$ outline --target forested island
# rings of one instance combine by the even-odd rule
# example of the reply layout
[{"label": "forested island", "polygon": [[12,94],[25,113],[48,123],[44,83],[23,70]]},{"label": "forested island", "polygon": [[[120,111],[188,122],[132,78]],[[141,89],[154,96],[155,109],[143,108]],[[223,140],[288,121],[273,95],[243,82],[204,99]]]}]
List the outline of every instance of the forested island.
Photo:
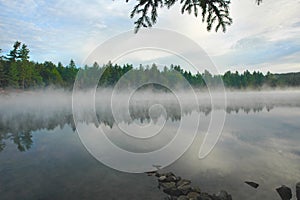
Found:
[{"label": "forested island", "polygon": [[98,70],[103,71],[101,78],[97,86],[104,87],[113,87],[123,75],[130,71],[134,74],[134,82],[140,82],[154,76],[159,77],[162,83],[166,82],[174,84],[185,78],[193,88],[199,88],[204,87],[208,84],[213,85],[221,77],[226,87],[236,89],[259,89],[263,87],[293,87],[300,86],[300,72],[280,74],[274,74],[269,72],[265,74],[261,72],[257,71],[250,72],[247,70],[242,73],[228,71],[222,75],[213,75],[207,70],[193,74],[189,71],[184,70],[181,66],[175,65],[165,66],[161,71],[156,64],[135,67],[130,64],[121,65],[108,63],[101,66],[96,62],[91,66],[76,66],[75,62],[71,59],[69,64],[65,66],[59,61],[57,65],[50,61],[46,61],[42,63],[30,61],[29,56],[30,51],[26,44],[16,41],[13,46],[12,50],[6,55],[0,55],[0,88],[5,89],[26,89],[52,87],[60,87],[68,89],[72,88],[78,71],[81,69],[86,77],[86,81],[89,82],[89,76]]}]

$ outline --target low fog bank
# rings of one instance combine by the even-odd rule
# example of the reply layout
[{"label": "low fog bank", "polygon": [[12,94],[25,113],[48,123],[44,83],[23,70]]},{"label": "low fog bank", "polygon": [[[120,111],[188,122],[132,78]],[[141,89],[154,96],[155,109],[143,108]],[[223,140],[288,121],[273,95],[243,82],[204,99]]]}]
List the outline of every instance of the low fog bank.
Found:
[{"label": "low fog bank", "polygon": [[[185,91],[181,90],[173,93],[146,90],[136,92],[126,91],[116,92],[109,89],[98,89],[95,95],[93,91],[80,91],[73,95],[76,105],[75,109],[78,122],[87,125],[92,124],[96,126],[103,126],[114,131],[116,123],[121,125],[147,124],[152,121],[157,126],[164,122],[171,123],[184,119],[192,122],[194,116],[199,114],[204,115],[209,115],[214,110],[224,110],[228,113],[249,113],[264,111],[266,112],[271,110],[275,107],[300,107],[300,90],[270,91],[250,91],[246,92],[236,91],[231,91],[226,93],[226,106],[225,106],[222,93],[218,92],[210,93],[203,91]],[[45,129],[52,130],[58,127],[62,128],[67,125],[74,130],[76,129],[74,121],[72,106],[72,92],[69,91],[48,89],[39,91],[21,92],[10,93],[5,95],[0,95],[0,151],[4,148],[1,140],[11,138],[30,138],[30,132]],[[214,105],[211,104],[211,96],[214,97]],[[93,105],[93,97],[95,97],[95,108]],[[19,141],[19,139],[14,139],[14,141]]]},{"label": "low fog bank", "polygon": [[[74,96],[75,102],[79,102],[83,109],[87,104],[90,105],[94,96],[96,108],[100,110],[110,108],[111,106],[122,107],[138,107],[140,108],[155,104],[160,104],[167,107],[177,106],[180,105],[183,110],[191,108],[195,109],[197,108],[212,107],[212,102],[214,103],[213,108],[216,109],[221,108],[224,103],[224,98],[226,101],[226,108],[253,108],[259,106],[300,106],[300,89],[254,91],[225,91],[225,97],[221,91],[213,91],[210,93],[206,91],[188,90],[180,90],[172,92],[164,92],[147,90],[145,91],[114,91],[111,89],[98,89],[94,95],[94,91],[79,91]],[[4,95],[0,95],[0,109],[1,115],[5,115],[30,113],[43,113],[47,115],[57,111],[64,112],[72,112],[72,92],[61,90],[49,89],[47,90],[42,90],[18,92],[11,92]]]},{"label": "low fog bank", "polygon": [[[300,90],[262,91],[249,91],[245,92],[239,91],[232,91],[226,92],[226,106],[225,106],[222,92],[214,92],[210,93],[203,91],[184,91],[182,90],[171,93],[160,92],[147,90],[134,92],[130,91],[126,91],[116,92],[110,89],[98,89],[95,95],[95,105],[97,117],[99,122],[105,122],[111,126],[117,117],[119,122],[121,121],[129,123],[133,120],[149,120],[155,118],[163,117],[173,120],[180,120],[183,115],[190,114],[193,110],[207,115],[214,109],[225,109],[227,113],[243,111],[247,113],[252,111],[256,112],[264,110],[268,111],[277,106],[284,107],[300,107]],[[24,124],[36,123],[45,124],[57,123],[62,122],[67,119],[68,123],[72,123],[72,92],[68,92],[61,90],[47,90],[13,93],[4,95],[0,95],[0,121],[1,127],[13,126],[20,129]],[[94,91],[81,91],[74,94],[76,110],[81,113],[80,118],[81,121],[92,122],[93,101]],[[214,98],[211,102],[211,96]]]}]

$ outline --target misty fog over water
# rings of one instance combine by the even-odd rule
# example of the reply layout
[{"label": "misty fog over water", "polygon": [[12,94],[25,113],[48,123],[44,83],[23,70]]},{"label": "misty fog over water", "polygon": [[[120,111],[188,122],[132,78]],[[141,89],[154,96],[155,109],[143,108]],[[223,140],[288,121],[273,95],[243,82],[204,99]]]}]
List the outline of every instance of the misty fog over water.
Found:
[{"label": "misty fog over water", "polygon": [[[173,93],[154,92],[149,90],[133,93],[129,100],[125,100],[127,92],[115,94],[111,100],[113,91],[108,89],[98,89],[95,95],[95,114],[87,106],[92,100],[87,98],[93,91],[87,91],[77,94],[75,98],[81,98],[78,118],[80,127],[88,133],[98,128],[102,128],[110,140],[119,147],[134,152],[143,153],[148,152],[161,148],[173,138],[182,121],[192,125],[184,128],[187,137],[191,137],[191,128],[195,118],[200,117],[198,133],[191,147],[176,162],[161,171],[172,171],[181,176],[190,179],[205,191],[216,193],[222,189],[231,193],[234,199],[278,199],[275,188],[283,184],[288,185],[293,188],[296,182],[300,182],[300,90],[258,91],[230,91],[226,93],[226,106],[223,107],[222,95],[217,93],[214,97],[221,97],[215,99],[212,106],[209,93],[198,90],[195,94],[190,91],[177,91]],[[143,174],[128,174],[115,171],[95,160],[87,151],[82,144],[77,134],[72,111],[72,93],[59,90],[46,90],[18,93],[12,93],[0,96],[0,189],[1,199],[63,199],[78,198],[97,199],[101,196],[110,199],[119,199],[120,195],[126,199],[161,199],[165,196],[156,187],[156,180]],[[211,115],[213,111],[218,115],[225,111],[226,115],[225,123],[220,139],[211,153],[206,158],[199,160],[198,153],[200,145],[208,128]],[[123,133],[122,128],[145,137],[156,131],[160,132],[148,140],[140,139],[134,139]],[[246,180],[258,181],[261,186],[257,191],[242,183]]]},{"label": "misty fog over water", "polygon": [[[148,111],[151,106],[159,103],[167,113],[164,117],[170,118],[179,113],[186,114],[192,111],[203,112],[209,115],[210,109],[226,109],[226,113],[237,112],[256,112],[265,109],[270,110],[274,107],[300,107],[300,90],[288,90],[270,91],[226,92],[225,104],[221,92],[212,92],[186,91],[183,90],[172,93],[145,91],[141,91],[128,95],[126,91],[112,95],[112,90],[106,89],[98,89],[94,95],[94,91],[86,91],[77,94],[74,98],[80,98],[80,109],[86,114],[87,105],[91,103],[91,97],[95,97],[95,109],[101,123],[101,117],[111,115],[112,106],[117,108],[115,110],[119,111],[118,116],[123,116],[122,113],[129,109],[132,119],[144,117],[143,115],[149,116]],[[50,118],[58,113],[62,113],[66,115],[72,114],[72,93],[61,90],[46,90],[44,91],[35,91],[19,93],[10,93],[7,95],[0,95],[0,101],[1,105],[0,110],[2,122],[15,116],[29,115],[38,119],[43,119]],[[214,105],[212,105],[211,96],[213,93]],[[88,120],[84,116],[82,120]],[[123,98],[129,96],[128,100]],[[122,119],[125,121],[131,119]]]}]

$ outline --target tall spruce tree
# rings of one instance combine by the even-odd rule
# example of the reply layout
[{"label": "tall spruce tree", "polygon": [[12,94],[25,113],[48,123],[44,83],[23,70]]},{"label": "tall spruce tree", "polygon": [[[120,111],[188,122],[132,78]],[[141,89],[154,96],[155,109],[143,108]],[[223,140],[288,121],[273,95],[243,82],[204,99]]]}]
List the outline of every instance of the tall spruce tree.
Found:
[{"label": "tall spruce tree", "polygon": [[5,82],[7,78],[4,67],[2,61],[0,61],[0,88],[3,88],[5,86]]},{"label": "tall spruce tree", "polygon": [[30,85],[30,81],[32,73],[32,71],[29,66],[29,49],[28,49],[26,44],[22,44],[22,46],[17,52],[17,58],[20,59],[20,69],[19,76],[21,83],[22,90],[23,89],[25,89],[25,84]]},{"label": "tall spruce tree", "polygon": [[[4,87],[5,85],[6,77],[7,79],[3,63],[3,57],[4,56],[0,55],[0,88]],[[0,54],[2,53],[2,49],[0,49]]]},{"label": "tall spruce tree", "polygon": [[[0,55],[0,61],[2,61],[4,56],[2,55]],[[0,54],[2,54],[2,49],[0,47]]]},{"label": "tall spruce tree", "polygon": [[21,43],[22,42],[16,41],[13,46],[13,51],[12,49],[8,55],[7,54],[7,59],[11,62],[15,62],[18,57],[18,53]]},{"label": "tall spruce tree", "polygon": [[16,62],[12,62],[10,65],[8,75],[8,81],[9,87],[18,88],[19,88],[19,77],[18,66]]},{"label": "tall spruce tree", "polygon": [[22,61],[28,61],[29,57],[29,54],[30,50],[28,49],[26,44],[22,44],[21,50],[20,48],[17,52],[17,58],[21,60]]}]

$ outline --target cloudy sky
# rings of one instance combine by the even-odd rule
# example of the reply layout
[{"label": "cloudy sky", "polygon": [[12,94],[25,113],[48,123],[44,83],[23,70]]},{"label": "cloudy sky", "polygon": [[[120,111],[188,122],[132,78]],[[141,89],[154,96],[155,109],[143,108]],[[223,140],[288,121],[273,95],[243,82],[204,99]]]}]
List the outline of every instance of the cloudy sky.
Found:
[{"label": "cloudy sky", "polygon": [[[234,0],[231,5],[231,15],[234,21],[232,26],[228,27],[227,32],[207,32],[205,24],[202,24],[201,19],[186,14],[181,16],[179,6],[175,6],[171,10],[163,9],[159,10],[159,19],[155,27],[169,29],[187,36],[204,49],[221,72],[232,70],[242,71],[246,69],[253,70],[280,72],[300,71],[300,0],[264,0],[263,5],[257,6],[253,0]],[[10,49],[13,43],[17,40],[27,44],[31,51],[31,60],[40,61],[50,60],[56,63],[61,60],[66,65],[72,57],[78,65],[84,62],[85,58],[99,45],[113,36],[132,29],[134,20],[128,17],[135,1],[133,0],[127,5],[124,0],[47,0],[28,0],[24,1],[16,0],[0,0],[0,46],[6,54]],[[145,56],[149,62],[153,58]]]}]

